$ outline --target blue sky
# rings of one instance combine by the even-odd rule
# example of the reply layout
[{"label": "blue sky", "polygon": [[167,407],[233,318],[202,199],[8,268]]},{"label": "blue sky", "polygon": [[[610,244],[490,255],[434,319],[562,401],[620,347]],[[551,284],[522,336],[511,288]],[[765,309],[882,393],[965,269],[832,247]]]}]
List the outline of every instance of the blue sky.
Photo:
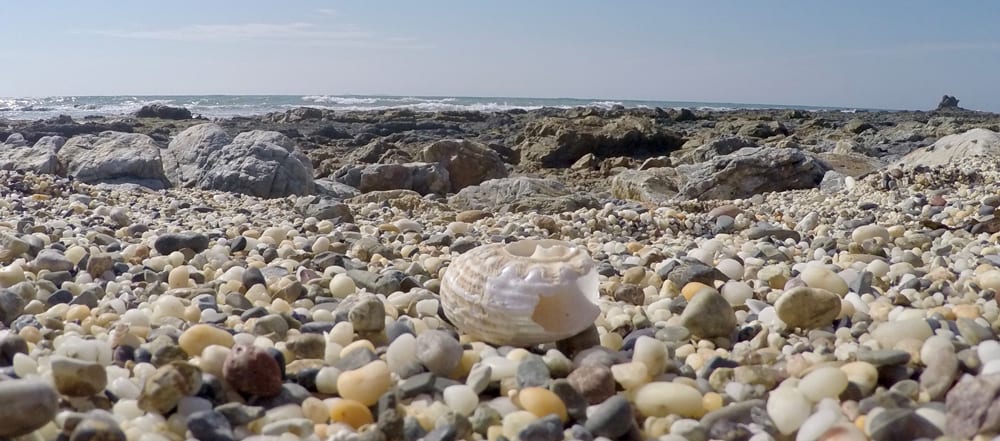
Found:
[{"label": "blue sky", "polygon": [[0,96],[159,94],[360,94],[560,97],[676,100],[924,109],[933,107],[944,92],[958,96],[966,108],[1000,111],[1000,30],[994,22],[1000,15],[1000,1],[685,1],[510,0],[340,1],[130,1],[8,0],[0,14]]}]

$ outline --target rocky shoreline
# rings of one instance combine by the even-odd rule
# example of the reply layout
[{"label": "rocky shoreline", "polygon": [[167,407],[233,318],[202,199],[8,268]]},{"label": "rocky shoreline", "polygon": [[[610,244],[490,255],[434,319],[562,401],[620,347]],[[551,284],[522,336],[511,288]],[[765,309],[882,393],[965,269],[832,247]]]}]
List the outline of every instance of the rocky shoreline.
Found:
[{"label": "rocky shoreline", "polygon": [[[308,109],[206,122],[170,108],[141,117],[0,121],[0,259],[0,440],[396,440],[517,439],[800,440],[989,439],[1000,432],[1000,414],[993,409],[1000,392],[1000,311],[995,296],[1000,287],[1000,116],[948,107],[931,112],[682,111],[654,109],[545,109],[528,112],[335,112]],[[593,327],[568,339],[523,347],[486,344],[455,328],[441,312],[441,282],[454,258],[483,244],[554,238],[588,250],[598,274],[600,312]]]}]

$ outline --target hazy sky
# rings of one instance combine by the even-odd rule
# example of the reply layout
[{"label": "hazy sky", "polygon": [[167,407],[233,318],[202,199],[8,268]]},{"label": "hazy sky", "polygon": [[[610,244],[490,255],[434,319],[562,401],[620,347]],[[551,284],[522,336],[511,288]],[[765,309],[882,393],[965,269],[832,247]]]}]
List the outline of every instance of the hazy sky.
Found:
[{"label": "hazy sky", "polygon": [[0,96],[171,94],[358,94],[618,98],[924,109],[933,107],[944,92],[958,96],[964,107],[1000,112],[1000,1],[789,1],[548,0],[296,1],[148,1],[7,0],[0,15]]}]

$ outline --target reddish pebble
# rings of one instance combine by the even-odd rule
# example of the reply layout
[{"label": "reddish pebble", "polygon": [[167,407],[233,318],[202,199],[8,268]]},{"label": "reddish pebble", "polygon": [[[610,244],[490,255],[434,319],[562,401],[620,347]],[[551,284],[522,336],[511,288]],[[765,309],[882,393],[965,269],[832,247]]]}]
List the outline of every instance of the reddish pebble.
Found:
[{"label": "reddish pebble", "polygon": [[266,350],[250,345],[239,345],[233,347],[226,359],[223,366],[223,377],[233,388],[242,394],[266,397],[276,396],[280,393],[282,386],[281,369],[276,359],[269,355]]}]

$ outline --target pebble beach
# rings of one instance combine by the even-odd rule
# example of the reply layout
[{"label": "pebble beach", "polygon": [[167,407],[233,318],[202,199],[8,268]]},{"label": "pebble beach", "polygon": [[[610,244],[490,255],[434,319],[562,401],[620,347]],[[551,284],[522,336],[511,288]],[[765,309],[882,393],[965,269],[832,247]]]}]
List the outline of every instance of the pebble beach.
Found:
[{"label": "pebble beach", "polygon": [[[560,115],[442,116],[481,129],[475,141],[431,143],[435,133],[411,128],[381,146],[377,137],[352,134],[367,116],[337,117],[300,110],[229,122],[184,121],[153,117],[127,135],[103,130],[54,142],[43,129],[11,122],[5,147],[34,158],[53,144],[52,158],[0,168],[0,439],[92,441],[379,440],[659,440],[663,441],[989,439],[1000,433],[1000,308],[995,297],[1000,289],[1000,139],[990,115],[908,125],[885,114],[834,116],[823,125],[795,113],[785,127],[756,114],[616,111],[562,110]],[[443,312],[442,283],[454,259],[482,245],[551,238],[588,252],[597,274],[599,315],[574,336],[530,345],[495,344],[469,335]],[[161,168],[83,163],[115,142],[111,152],[155,151]],[[259,151],[264,144],[287,150],[263,187],[238,153],[274,161]],[[503,135],[494,130],[502,118],[536,118]],[[180,144],[215,145],[218,158]],[[305,135],[291,137],[281,124],[297,125]],[[328,126],[349,136],[313,135]],[[86,148],[93,156],[65,156],[75,148]],[[813,176],[808,182],[788,181],[787,176]],[[110,166],[130,173],[100,175]],[[648,117],[654,125],[627,125]]]}]

